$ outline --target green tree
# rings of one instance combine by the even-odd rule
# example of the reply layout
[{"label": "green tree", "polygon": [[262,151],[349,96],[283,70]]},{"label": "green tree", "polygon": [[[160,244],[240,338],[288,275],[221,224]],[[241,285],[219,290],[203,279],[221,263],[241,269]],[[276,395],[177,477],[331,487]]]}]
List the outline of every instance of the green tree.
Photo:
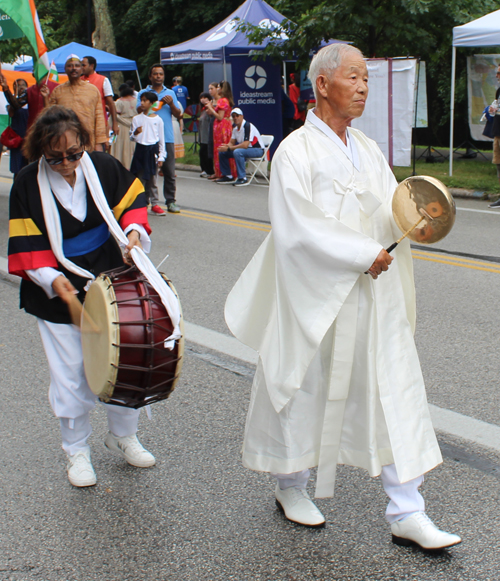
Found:
[{"label": "green tree", "polygon": [[[264,52],[273,59],[280,60],[285,56],[298,59],[298,66],[307,69],[310,61],[310,48],[319,46],[323,40],[339,39],[351,42],[370,57],[416,56],[426,61],[430,124],[434,142],[446,144],[449,122],[449,98],[450,92],[452,28],[498,9],[498,4],[493,0],[367,0],[361,4],[353,0],[268,0],[272,5],[286,17],[282,25],[289,38],[284,41],[280,38],[280,30],[274,33],[255,27],[244,27],[253,41],[260,42],[267,37],[271,41]],[[465,58],[468,54],[480,52],[480,48],[468,51],[462,50],[458,54],[456,107],[457,119],[464,119],[462,125],[457,127],[457,139],[464,140],[467,136],[466,79]]]}]

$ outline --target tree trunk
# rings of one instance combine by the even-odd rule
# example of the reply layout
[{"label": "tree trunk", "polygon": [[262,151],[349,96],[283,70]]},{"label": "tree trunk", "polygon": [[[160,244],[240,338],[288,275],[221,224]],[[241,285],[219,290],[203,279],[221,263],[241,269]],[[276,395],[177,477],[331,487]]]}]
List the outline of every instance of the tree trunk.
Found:
[{"label": "tree trunk", "polygon": [[[108,0],[93,0],[95,19],[95,30],[92,36],[93,47],[116,55],[116,42],[112,23],[109,11]],[[113,87],[116,90],[123,81],[123,72],[113,72],[111,76]],[[99,62],[96,67],[99,68]]]}]

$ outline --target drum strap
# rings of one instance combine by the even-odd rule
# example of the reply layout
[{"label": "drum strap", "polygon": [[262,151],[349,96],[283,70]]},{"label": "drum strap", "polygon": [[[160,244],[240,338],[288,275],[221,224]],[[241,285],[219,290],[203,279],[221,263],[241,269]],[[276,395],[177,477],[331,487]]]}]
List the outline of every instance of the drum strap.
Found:
[{"label": "drum strap", "polygon": [[[90,283],[95,278],[90,272],[77,266],[64,255],[62,229],[58,210],[49,184],[47,172],[47,163],[43,157],[39,160],[38,182],[45,221],[52,250],[60,264],[68,270],[81,277],[88,278]],[[169,315],[174,328],[172,334],[165,339],[165,347],[171,350],[175,345],[175,341],[181,338],[180,325],[180,309],[179,302],[175,294],[158,272],[142,249],[138,247],[133,247],[130,254],[135,264],[158,294]],[[129,241],[127,237],[118,223],[106,199],[94,165],[89,155],[85,152],[80,162],[85,179],[97,208],[107,224],[110,231],[121,247],[126,247]]]}]

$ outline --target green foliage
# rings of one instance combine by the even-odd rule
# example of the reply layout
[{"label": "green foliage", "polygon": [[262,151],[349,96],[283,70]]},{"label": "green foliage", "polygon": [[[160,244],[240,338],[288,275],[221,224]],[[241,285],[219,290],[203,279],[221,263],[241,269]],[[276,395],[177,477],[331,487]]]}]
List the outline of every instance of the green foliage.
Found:
[{"label": "green foliage", "polygon": [[[319,46],[322,40],[339,39],[351,42],[366,55],[372,57],[416,56],[426,61],[430,134],[424,138],[436,144],[446,143],[449,120],[452,28],[498,9],[498,2],[490,0],[367,0],[361,5],[354,0],[268,0],[274,7],[288,18],[283,24],[290,40],[284,41],[257,27],[245,27],[253,41],[260,42],[268,36],[271,41],[264,53],[275,60],[281,59],[283,54],[290,58],[294,55],[298,58],[298,66],[307,69],[310,61],[309,48]],[[469,50],[460,49],[457,53],[456,119],[464,119],[456,125],[457,138],[461,141],[468,139],[466,93],[466,55],[478,53],[483,49],[476,48]],[[493,52],[490,47],[483,52]]]}]

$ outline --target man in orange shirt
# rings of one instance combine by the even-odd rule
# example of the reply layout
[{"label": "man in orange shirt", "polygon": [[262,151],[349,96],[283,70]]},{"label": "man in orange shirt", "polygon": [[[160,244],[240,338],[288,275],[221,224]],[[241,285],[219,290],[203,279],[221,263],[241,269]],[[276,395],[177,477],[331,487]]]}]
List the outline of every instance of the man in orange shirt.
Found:
[{"label": "man in orange shirt", "polygon": [[112,125],[112,130],[115,135],[118,135],[119,129],[115,104],[113,98],[113,90],[110,82],[108,78],[95,72],[97,62],[95,58],[91,56],[82,57],[82,79],[89,82],[98,88],[101,96],[105,120],[107,120],[106,111],[106,104],[111,115]]}]

